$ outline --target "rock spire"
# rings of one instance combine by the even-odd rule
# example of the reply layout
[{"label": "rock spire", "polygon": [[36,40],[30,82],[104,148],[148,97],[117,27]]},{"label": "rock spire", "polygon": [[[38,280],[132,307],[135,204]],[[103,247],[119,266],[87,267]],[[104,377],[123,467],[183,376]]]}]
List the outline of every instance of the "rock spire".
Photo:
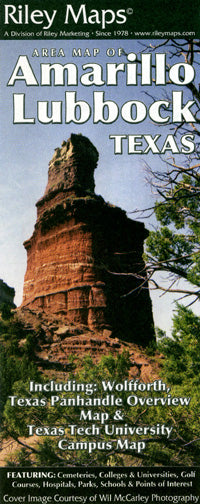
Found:
[{"label": "rock spire", "polygon": [[49,165],[48,182],[44,195],[37,203],[37,220],[32,237],[24,243],[27,254],[27,270],[25,276],[22,306],[50,313],[65,314],[70,322],[87,326],[100,332],[107,328],[121,338],[146,344],[154,337],[151,304],[148,290],[137,290],[138,280],[132,274],[144,269],[143,255],[143,241],[148,234],[143,224],[127,218],[126,213],[119,208],[105,202],[102,197],[94,194],[94,173],[98,159],[98,152],[89,139],[81,135],[72,134],[68,140],[63,142],[61,148],[57,148]]}]

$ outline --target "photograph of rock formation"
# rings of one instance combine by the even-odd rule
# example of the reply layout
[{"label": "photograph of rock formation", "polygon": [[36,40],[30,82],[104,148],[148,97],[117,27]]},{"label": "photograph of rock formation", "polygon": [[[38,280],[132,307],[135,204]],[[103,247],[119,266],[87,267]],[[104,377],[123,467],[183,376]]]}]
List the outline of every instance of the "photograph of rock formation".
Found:
[{"label": "photograph of rock formation", "polygon": [[[94,192],[94,173],[98,160],[98,151],[87,137],[72,133],[70,138],[57,148],[49,165],[48,181],[44,195],[37,203],[37,219],[32,236],[24,244],[27,254],[27,268],[24,281],[23,300],[20,307],[13,310],[12,306],[2,310],[0,324],[2,345],[1,358],[2,377],[1,411],[2,425],[0,465],[21,466],[29,465],[86,466],[125,466],[189,464],[198,460],[198,449],[186,448],[190,429],[195,429],[198,403],[190,405],[190,398],[185,390],[185,376],[189,375],[187,385],[192,395],[199,365],[195,331],[199,334],[199,319],[181,305],[174,319],[173,338],[167,338],[158,329],[158,345],[155,340],[151,304],[147,281],[141,285],[141,272],[144,282],[145,266],[143,258],[143,245],[148,232],[142,223],[129,219],[122,209],[108,203]],[[184,422],[185,434],[177,439],[177,432],[182,428],[184,407],[188,409]],[[171,419],[173,401],[180,402],[173,425]],[[185,326],[185,317],[190,317],[194,335],[189,334]],[[179,340],[179,327],[182,327],[183,337]],[[9,290],[9,296],[14,294],[14,289]],[[191,370],[194,376],[190,382]]]},{"label": "photograph of rock formation", "polygon": [[27,253],[27,270],[25,276],[22,306],[49,314],[65,315],[70,323],[86,326],[90,329],[101,331],[108,328],[117,337],[143,345],[148,344],[154,336],[151,304],[148,287],[141,289],[137,274],[144,273],[145,265],[143,259],[143,243],[148,234],[143,224],[127,218],[125,211],[108,203],[100,196],[95,194],[94,173],[98,160],[98,152],[89,139],[81,135],[72,134],[68,140],[63,142],[61,148],[56,148],[52,159],[49,164],[48,182],[44,195],[37,203],[37,220],[32,237],[24,242]]},{"label": "photograph of rock formation", "polygon": [[[128,501],[149,498],[159,481],[148,468],[163,466],[162,482],[169,481],[169,492],[195,490],[191,475],[181,489],[174,468],[199,468],[200,442],[200,344],[200,249],[199,204],[200,182],[199,143],[199,42],[191,39],[150,39],[133,39],[118,25],[116,40],[106,28],[97,39],[86,37],[89,32],[83,21],[83,32],[64,32],[60,40],[53,26],[59,7],[32,11],[27,2],[25,8],[7,5],[15,33],[24,33],[17,20],[24,12],[31,17],[25,31],[34,23],[42,36],[24,38],[9,36],[9,26],[5,28],[2,56],[1,115],[2,119],[1,208],[0,349],[0,466],[33,468],[58,467],[71,478],[60,478],[61,487],[53,479],[8,477],[6,483],[13,485],[11,499],[24,499],[28,490],[28,502],[46,502],[62,492],[62,501],[79,503],[82,490],[89,503],[90,489],[94,488],[95,502],[108,502],[124,500],[123,487]],[[109,485],[111,468],[134,467],[137,473],[142,465],[145,469],[142,486],[136,486],[134,477],[123,481],[120,469],[112,491]],[[107,468],[109,477],[99,489],[80,475],[73,479],[71,469],[85,468],[85,475],[95,468]],[[73,22],[91,10],[85,3],[78,11],[70,3],[69,12]],[[134,32],[137,22],[137,11],[127,6]],[[52,31],[42,32],[42,20],[46,22],[51,11]],[[91,13],[88,17],[92,30],[102,22]],[[9,490],[5,487],[4,495],[9,499]],[[9,475],[18,471],[4,469]],[[101,500],[96,499],[101,489]]]}]

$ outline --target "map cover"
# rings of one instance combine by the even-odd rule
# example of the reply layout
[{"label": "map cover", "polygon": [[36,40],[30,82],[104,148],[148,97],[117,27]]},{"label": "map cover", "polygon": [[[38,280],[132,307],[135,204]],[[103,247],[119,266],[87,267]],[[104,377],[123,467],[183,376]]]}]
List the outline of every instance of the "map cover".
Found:
[{"label": "map cover", "polygon": [[200,437],[199,413],[200,329],[199,161],[200,45],[199,36],[200,0],[181,2],[134,0],[108,2],[104,0],[67,3],[63,1],[14,1],[0,5],[1,55],[1,181],[0,368],[1,408],[0,494],[2,503],[154,503],[199,503],[199,473]]}]

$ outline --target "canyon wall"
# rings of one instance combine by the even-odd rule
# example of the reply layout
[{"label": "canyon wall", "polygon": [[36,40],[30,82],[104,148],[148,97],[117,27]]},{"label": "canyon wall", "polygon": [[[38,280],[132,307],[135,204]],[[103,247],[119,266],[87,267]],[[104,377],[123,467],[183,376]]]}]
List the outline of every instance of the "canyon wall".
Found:
[{"label": "canyon wall", "polygon": [[15,290],[14,288],[10,287],[1,279],[0,280],[0,305],[4,303],[7,303],[11,305],[12,306],[14,306],[14,302]]}]

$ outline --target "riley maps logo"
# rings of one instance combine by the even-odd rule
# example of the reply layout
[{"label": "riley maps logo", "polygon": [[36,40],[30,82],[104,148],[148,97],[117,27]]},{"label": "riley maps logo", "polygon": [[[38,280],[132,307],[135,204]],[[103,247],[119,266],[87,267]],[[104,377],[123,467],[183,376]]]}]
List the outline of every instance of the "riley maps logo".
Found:
[{"label": "riley maps logo", "polygon": [[[99,10],[95,9],[88,9],[85,4],[81,4],[79,8],[76,11],[71,4],[67,4],[65,10],[63,20],[64,24],[81,23],[84,25],[92,25],[96,24],[101,25],[101,29],[105,29],[107,25],[114,23],[119,24],[124,24],[127,20],[127,16],[133,14],[133,8],[123,9],[119,9],[116,11],[112,9],[103,9]],[[51,28],[56,17],[58,11],[54,9],[51,10],[39,9],[32,10],[28,4],[15,6],[11,4],[6,4],[4,7],[4,24],[7,25],[11,24],[20,25],[28,25],[32,23],[36,25],[43,25],[42,28],[47,29]]]}]

